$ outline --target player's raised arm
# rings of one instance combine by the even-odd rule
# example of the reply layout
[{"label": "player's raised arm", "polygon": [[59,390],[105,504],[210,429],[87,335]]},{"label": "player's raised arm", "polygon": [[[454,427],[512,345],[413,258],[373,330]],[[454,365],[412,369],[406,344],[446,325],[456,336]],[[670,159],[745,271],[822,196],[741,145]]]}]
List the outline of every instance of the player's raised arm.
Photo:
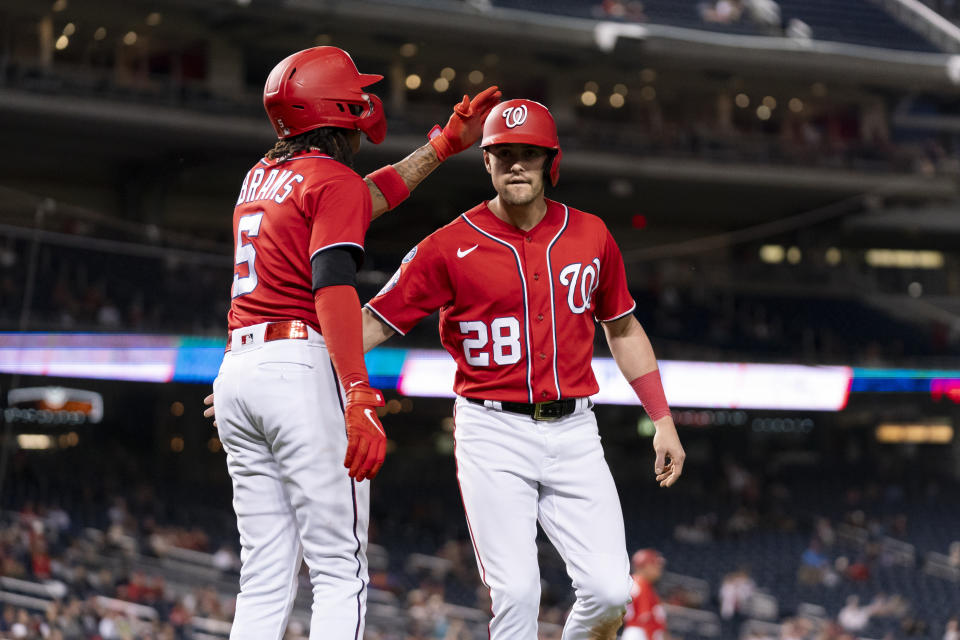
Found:
[{"label": "player's raised arm", "polygon": [[364,177],[370,191],[372,202],[372,220],[400,204],[412,190],[447,158],[470,147],[480,138],[486,116],[499,101],[501,93],[496,86],[492,86],[477,94],[472,100],[466,95],[454,108],[453,113],[443,129],[437,125],[429,133],[429,141],[402,160],[394,164],[385,166]]},{"label": "player's raised arm", "polygon": [[673,486],[682,473],[685,453],[679,439],[663,389],[653,348],[644,330],[631,312],[625,316],[602,324],[610,350],[619,368],[637,395],[656,428],[653,444],[656,453],[655,470],[657,482],[663,487]]}]

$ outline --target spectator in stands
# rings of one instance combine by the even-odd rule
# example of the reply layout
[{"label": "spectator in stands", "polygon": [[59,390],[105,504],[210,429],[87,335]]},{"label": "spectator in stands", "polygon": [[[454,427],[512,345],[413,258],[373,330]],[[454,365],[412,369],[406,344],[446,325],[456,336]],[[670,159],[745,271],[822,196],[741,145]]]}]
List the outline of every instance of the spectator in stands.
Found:
[{"label": "spectator in stands", "polygon": [[955,541],[950,544],[948,554],[948,562],[950,566],[956,568],[960,568],[960,541]]},{"label": "spectator in stands", "polygon": [[719,592],[720,606],[720,616],[725,621],[733,621],[736,626],[747,614],[747,607],[749,602],[756,590],[756,584],[745,567],[724,576]]},{"label": "spectator in stands", "polygon": [[838,615],[837,621],[845,630],[856,633],[861,631],[866,628],[869,623],[871,618],[876,614],[882,603],[876,600],[869,605],[861,606],[857,595],[850,595],[847,599],[845,606],[841,609]]},{"label": "spectator in stands", "polygon": [[643,3],[637,0],[603,0],[595,9],[594,14],[601,18],[628,20],[638,22],[643,22],[647,20],[647,16],[645,15]]},{"label": "spectator in stands", "polygon": [[801,556],[801,563],[799,568],[797,577],[799,582],[806,585],[816,585],[822,583],[826,572],[829,566],[829,560],[822,551],[821,543],[817,538],[813,538],[808,547]]},{"label": "spectator in stands", "polygon": [[699,5],[700,13],[701,17],[705,22],[727,24],[739,22],[744,9],[743,0],[715,0],[713,1]]},{"label": "spectator in stands", "polygon": [[779,35],[783,33],[784,29],[781,16],[781,12],[779,4],[774,0],[743,0],[744,12],[752,22],[758,26],[764,32],[773,35]]},{"label": "spectator in stands", "polygon": [[954,616],[947,623],[944,635],[942,640],[960,640],[960,618]]}]

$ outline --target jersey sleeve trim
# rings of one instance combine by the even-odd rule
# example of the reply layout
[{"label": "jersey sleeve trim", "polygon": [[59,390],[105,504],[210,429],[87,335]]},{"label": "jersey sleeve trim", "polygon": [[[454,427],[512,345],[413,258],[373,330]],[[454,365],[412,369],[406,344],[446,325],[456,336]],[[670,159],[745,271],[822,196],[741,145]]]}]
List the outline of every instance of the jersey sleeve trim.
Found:
[{"label": "jersey sleeve trim", "polygon": [[387,325],[391,328],[397,333],[401,336],[405,336],[407,334],[401,330],[392,323],[379,312],[368,302],[363,307],[370,310],[372,314],[376,316],[380,321]]},{"label": "jersey sleeve trim", "polygon": [[329,249],[346,246],[353,247],[359,250],[362,256],[365,252],[365,250],[363,246],[359,244],[350,242],[339,242],[337,243],[333,243],[319,248],[312,253],[310,257],[311,262],[319,253]]},{"label": "jersey sleeve trim", "polygon": [[622,313],[609,318],[603,319],[598,319],[599,322],[610,322],[615,321],[633,313],[636,308],[636,302],[634,302],[632,306],[626,311]]}]

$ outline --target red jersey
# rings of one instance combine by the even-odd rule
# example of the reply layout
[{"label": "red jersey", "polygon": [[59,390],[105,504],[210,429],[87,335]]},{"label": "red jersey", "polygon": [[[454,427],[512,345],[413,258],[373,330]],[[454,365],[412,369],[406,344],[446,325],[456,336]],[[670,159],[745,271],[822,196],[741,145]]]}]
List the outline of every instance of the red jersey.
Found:
[{"label": "red jersey", "polygon": [[644,630],[645,636],[648,640],[662,640],[666,626],[666,615],[652,584],[640,576],[634,576],[634,583],[631,589],[632,601],[628,606],[626,615],[624,619],[624,627],[638,627]]},{"label": "red jersey", "polygon": [[304,153],[282,161],[263,159],[245,175],[234,213],[235,265],[231,306],[228,316],[229,330],[269,321],[299,319],[320,331],[313,296],[311,258],[319,252],[336,246],[353,247],[362,253],[365,234],[371,221],[372,203],[368,188],[361,177],[350,168],[328,156],[317,153]]},{"label": "red jersey", "polygon": [[405,334],[422,318],[439,309],[441,342],[457,363],[454,392],[467,397],[524,403],[590,396],[599,390],[591,365],[596,320],[609,321],[631,314],[636,304],[628,292],[622,255],[604,223],[597,217],[547,199],[547,212],[540,224],[525,232],[497,218],[484,202],[424,239],[409,253],[388,285],[366,307],[400,334]]}]

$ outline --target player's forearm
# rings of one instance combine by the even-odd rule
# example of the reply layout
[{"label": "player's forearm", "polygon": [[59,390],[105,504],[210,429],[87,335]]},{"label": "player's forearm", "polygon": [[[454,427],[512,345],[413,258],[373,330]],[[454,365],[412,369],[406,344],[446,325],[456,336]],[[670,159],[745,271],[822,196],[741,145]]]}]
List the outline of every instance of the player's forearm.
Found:
[{"label": "player's forearm", "polygon": [[363,350],[365,354],[388,339],[396,333],[395,331],[375,317],[367,308],[362,308],[362,315]]},{"label": "player's forearm", "polygon": [[337,285],[320,288],[315,292],[314,297],[318,320],[331,361],[343,387],[349,389],[352,383],[369,381],[363,356],[362,345],[362,330],[358,321],[361,317],[359,299],[354,287],[346,285]]},{"label": "player's forearm", "polygon": [[[392,165],[406,186],[408,191],[412,191],[434,170],[441,164],[432,146],[428,143],[419,148],[402,160]],[[376,219],[391,208],[386,197],[381,190],[368,175],[365,180],[370,191],[373,206],[372,213],[372,219]]]},{"label": "player's forearm", "polygon": [[616,321],[602,324],[607,342],[614,359],[625,378],[630,382],[657,369],[657,361],[650,341],[642,327],[633,315],[629,315]]}]

